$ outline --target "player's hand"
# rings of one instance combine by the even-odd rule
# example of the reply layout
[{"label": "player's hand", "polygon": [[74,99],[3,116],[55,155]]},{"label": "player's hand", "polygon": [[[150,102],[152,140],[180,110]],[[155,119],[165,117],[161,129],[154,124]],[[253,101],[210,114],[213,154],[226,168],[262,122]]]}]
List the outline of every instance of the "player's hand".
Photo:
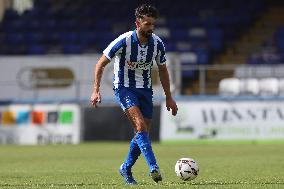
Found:
[{"label": "player's hand", "polygon": [[95,106],[96,109],[98,107],[97,103],[101,103],[101,95],[99,91],[96,91],[94,90],[91,96],[91,99],[90,100],[92,105]]},{"label": "player's hand", "polygon": [[166,106],[168,111],[172,110],[172,115],[175,116],[177,114],[178,108],[176,103],[173,99],[172,97],[167,97],[166,100]]}]

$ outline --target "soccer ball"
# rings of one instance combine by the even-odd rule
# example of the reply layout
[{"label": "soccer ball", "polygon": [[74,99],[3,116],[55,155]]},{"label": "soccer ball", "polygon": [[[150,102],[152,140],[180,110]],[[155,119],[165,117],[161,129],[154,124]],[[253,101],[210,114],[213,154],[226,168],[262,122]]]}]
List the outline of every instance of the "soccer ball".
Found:
[{"label": "soccer ball", "polygon": [[192,180],[196,178],[198,176],[199,170],[198,166],[195,160],[194,160],[190,158],[180,158],[176,163],[175,167],[175,171],[178,177],[183,180],[186,181]]}]

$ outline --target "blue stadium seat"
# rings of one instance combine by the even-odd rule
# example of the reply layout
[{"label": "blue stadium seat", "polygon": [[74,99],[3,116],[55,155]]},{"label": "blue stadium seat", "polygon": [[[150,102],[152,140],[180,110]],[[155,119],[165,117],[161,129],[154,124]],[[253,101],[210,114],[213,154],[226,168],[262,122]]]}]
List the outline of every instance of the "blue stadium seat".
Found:
[{"label": "blue stadium seat", "polygon": [[26,43],[38,43],[43,42],[44,38],[45,40],[45,35],[43,33],[37,32],[25,32],[24,35]]},{"label": "blue stadium seat", "polygon": [[9,21],[18,19],[20,15],[19,16],[18,12],[12,9],[6,9],[5,13],[4,11],[3,19]]},{"label": "blue stadium seat", "polygon": [[210,53],[208,49],[196,49],[195,52],[197,54],[198,60],[198,64],[208,64],[210,63],[209,59],[210,61],[210,55],[209,55]]},{"label": "blue stadium seat", "polygon": [[278,39],[277,42],[277,46],[280,52],[280,53],[284,54],[284,36],[282,39]]},{"label": "blue stadium seat", "polygon": [[67,44],[63,46],[63,53],[66,54],[82,54],[83,52],[83,47],[79,45],[73,44]]},{"label": "blue stadium seat", "polygon": [[[133,16],[133,9],[137,6],[137,2],[133,1],[126,3],[122,0],[111,1],[99,0],[85,0],[79,1],[67,0],[55,2],[48,0],[34,0],[34,8],[30,10],[26,10],[23,14],[19,15],[16,11],[9,9],[5,12],[4,18],[0,28],[1,35],[6,36],[3,45],[32,44],[41,44],[45,46],[53,47],[64,46],[62,52],[68,52],[83,53],[87,46],[95,47],[100,51],[106,47],[117,35],[117,31],[126,30],[129,28],[133,29],[135,20],[129,21]],[[212,1],[202,0],[196,1],[178,0],[173,3],[169,0],[164,0],[162,4],[157,0],[153,0],[153,4],[158,4],[157,8],[159,9],[161,17],[164,21],[157,25],[162,27],[170,31],[170,36],[167,34],[161,37],[165,40],[165,44],[168,51],[190,52],[196,50],[200,61],[197,63],[204,64],[209,63],[211,55],[220,53],[223,49],[225,40],[232,40],[239,36],[241,27],[248,27],[265,7],[264,0],[249,0],[245,1],[225,0],[216,0]],[[282,53],[282,41],[277,45]],[[124,26],[119,30],[117,25]],[[118,8],[119,6],[119,11],[110,11]],[[280,31],[276,36],[281,35]],[[199,50],[204,48],[204,52]],[[19,35],[14,33],[23,33]],[[65,44],[74,44],[69,46]],[[11,53],[18,52],[16,50]]]},{"label": "blue stadium seat", "polygon": [[12,32],[14,33],[9,33],[6,35],[5,42],[9,45],[16,45],[14,46],[18,45],[24,41],[24,37],[22,33],[16,32]]},{"label": "blue stadium seat", "polygon": [[196,70],[185,69],[186,66],[189,65],[196,65],[198,62],[198,57],[196,53],[192,52],[187,52],[185,53],[181,53],[179,57],[181,62],[181,66],[183,67],[182,71],[181,75],[182,73],[182,78],[189,79],[194,79],[196,76],[197,75]]},{"label": "blue stadium seat", "polygon": [[28,54],[33,55],[43,55],[47,53],[47,48],[45,46],[36,44],[33,44],[29,46],[27,52]]},{"label": "blue stadium seat", "polygon": [[68,32],[67,31],[65,32],[60,32],[59,35],[60,39],[59,40],[63,43],[75,43],[79,41],[79,36],[77,32],[70,32],[72,31]]},{"label": "blue stadium seat", "polygon": [[24,25],[25,24],[21,21],[19,20],[3,20],[3,22],[1,24],[4,31],[8,33],[14,32],[21,31]]}]

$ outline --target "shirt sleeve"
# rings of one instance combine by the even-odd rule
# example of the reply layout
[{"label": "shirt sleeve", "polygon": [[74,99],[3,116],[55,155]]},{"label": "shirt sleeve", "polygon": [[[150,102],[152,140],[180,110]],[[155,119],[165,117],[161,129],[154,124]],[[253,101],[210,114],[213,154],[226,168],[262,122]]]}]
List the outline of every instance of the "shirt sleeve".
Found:
[{"label": "shirt sleeve", "polygon": [[157,52],[156,61],[158,65],[161,65],[166,64],[166,58],[165,47],[162,41],[158,41],[157,48]]},{"label": "shirt sleeve", "polygon": [[125,43],[125,38],[118,37],[118,38],[111,42],[108,46],[103,52],[104,55],[110,60],[120,52],[122,48]]}]

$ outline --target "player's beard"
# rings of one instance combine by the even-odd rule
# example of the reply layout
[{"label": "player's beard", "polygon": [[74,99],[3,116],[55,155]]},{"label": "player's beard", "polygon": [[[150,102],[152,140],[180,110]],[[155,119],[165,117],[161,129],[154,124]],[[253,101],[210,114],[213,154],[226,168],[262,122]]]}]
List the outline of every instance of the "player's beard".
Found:
[{"label": "player's beard", "polygon": [[152,37],[151,36],[153,32],[152,30],[145,31],[141,30],[139,31],[142,36],[146,38]]}]

